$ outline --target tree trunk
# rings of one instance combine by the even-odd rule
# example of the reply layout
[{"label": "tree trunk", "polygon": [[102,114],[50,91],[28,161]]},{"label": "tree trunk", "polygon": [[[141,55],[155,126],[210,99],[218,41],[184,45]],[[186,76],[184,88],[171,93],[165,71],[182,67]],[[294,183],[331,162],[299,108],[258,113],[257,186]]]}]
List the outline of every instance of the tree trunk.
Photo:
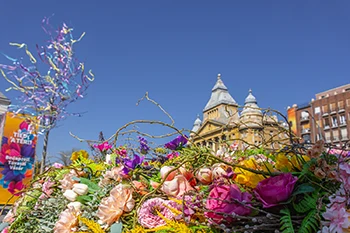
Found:
[{"label": "tree trunk", "polygon": [[47,149],[49,136],[50,130],[47,130],[45,133],[44,138],[43,149],[42,153],[42,157],[40,169],[40,173],[41,175],[44,171],[46,163]]}]

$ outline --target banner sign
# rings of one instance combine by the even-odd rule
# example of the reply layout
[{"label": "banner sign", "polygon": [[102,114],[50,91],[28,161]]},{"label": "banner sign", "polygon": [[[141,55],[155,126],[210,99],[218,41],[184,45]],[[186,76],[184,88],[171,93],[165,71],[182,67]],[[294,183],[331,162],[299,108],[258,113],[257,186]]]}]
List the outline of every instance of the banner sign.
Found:
[{"label": "banner sign", "polygon": [[287,109],[287,114],[288,120],[291,125],[291,129],[292,131],[295,135],[297,134],[297,130],[296,117],[297,117],[296,114],[296,108],[294,107]]},{"label": "banner sign", "polygon": [[[20,191],[24,189],[26,184],[32,179],[33,169],[34,169],[35,149],[37,141],[35,118],[35,117],[29,115],[19,114],[15,115],[14,113],[8,112],[6,115],[1,144],[0,159],[0,204],[5,204],[13,195],[17,196],[20,195]],[[13,203],[17,198],[13,198],[7,203]]]}]

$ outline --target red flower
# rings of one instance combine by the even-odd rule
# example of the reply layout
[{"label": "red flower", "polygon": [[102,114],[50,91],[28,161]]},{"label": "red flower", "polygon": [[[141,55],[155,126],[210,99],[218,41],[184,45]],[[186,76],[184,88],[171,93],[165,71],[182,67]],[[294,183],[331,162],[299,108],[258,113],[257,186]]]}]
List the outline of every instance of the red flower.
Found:
[{"label": "red flower", "polygon": [[23,190],[25,187],[22,182],[22,181],[17,182],[13,181],[11,182],[10,183],[8,187],[8,191],[16,196],[19,196],[21,193],[19,191]]}]

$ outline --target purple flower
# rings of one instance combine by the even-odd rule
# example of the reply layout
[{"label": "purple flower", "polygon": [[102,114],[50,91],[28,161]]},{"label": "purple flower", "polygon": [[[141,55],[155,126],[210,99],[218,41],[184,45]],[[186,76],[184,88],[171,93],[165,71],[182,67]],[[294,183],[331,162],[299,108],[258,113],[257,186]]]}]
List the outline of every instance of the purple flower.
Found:
[{"label": "purple flower", "polygon": [[141,157],[135,154],[134,153],[134,158],[132,159],[124,158],[123,161],[125,167],[124,167],[122,171],[123,171],[124,174],[128,174],[130,171],[131,170],[135,169],[138,165],[141,165],[144,159],[143,155],[142,157]]},{"label": "purple flower", "polygon": [[168,143],[165,144],[165,148],[172,150],[176,150],[180,149],[187,144],[187,137],[186,135],[184,136],[180,135],[173,140]]},{"label": "purple flower", "polygon": [[138,136],[139,141],[140,145],[140,149],[142,154],[147,154],[150,149],[150,148],[147,143],[148,143],[146,139],[142,137]]},{"label": "purple flower", "polygon": [[291,173],[284,173],[277,176],[267,178],[264,180],[260,181],[254,191],[256,198],[262,202],[264,208],[268,208],[279,205],[280,201],[281,202],[287,201],[293,191],[296,182],[297,182],[298,178],[291,175]]},{"label": "purple flower", "polygon": [[21,151],[21,155],[24,157],[31,157],[31,158],[33,157],[34,159],[35,149],[33,145],[22,145]]}]

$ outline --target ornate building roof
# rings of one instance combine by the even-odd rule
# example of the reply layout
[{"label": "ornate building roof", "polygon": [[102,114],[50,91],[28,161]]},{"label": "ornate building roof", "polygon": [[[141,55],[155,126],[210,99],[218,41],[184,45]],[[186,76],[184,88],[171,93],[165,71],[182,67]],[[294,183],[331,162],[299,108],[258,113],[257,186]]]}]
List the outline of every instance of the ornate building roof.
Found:
[{"label": "ornate building roof", "polygon": [[249,93],[245,100],[245,104],[242,112],[241,113],[241,117],[245,116],[246,115],[262,115],[262,113],[257,104],[257,100],[256,99],[254,95],[253,97],[252,91],[250,88]]},{"label": "ornate building roof", "polygon": [[197,115],[197,118],[194,123],[192,130],[193,132],[197,132],[200,127],[201,127],[202,121],[200,119],[199,115]]},{"label": "ornate building roof", "polygon": [[212,93],[210,99],[206,105],[203,111],[206,111],[212,108],[221,104],[236,105],[237,107],[237,103],[229,93],[228,90],[228,88],[226,87],[221,79],[221,75],[219,74],[218,73],[217,80],[217,81],[212,90]]},{"label": "ornate building roof", "polygon": [[7,98],[5,97],[3,93],[0,92],[0,105],[10,105],[11,101]]}]

